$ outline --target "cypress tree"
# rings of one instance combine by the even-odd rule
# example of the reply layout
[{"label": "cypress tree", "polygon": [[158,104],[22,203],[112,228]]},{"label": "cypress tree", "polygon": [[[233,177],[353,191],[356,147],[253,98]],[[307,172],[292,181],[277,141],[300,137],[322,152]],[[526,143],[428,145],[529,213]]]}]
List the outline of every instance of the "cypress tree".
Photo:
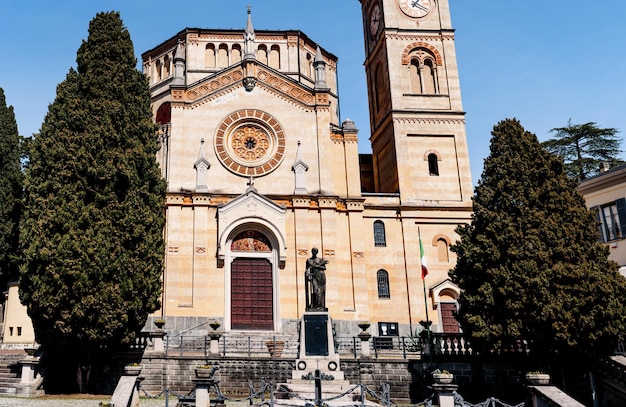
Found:
[{"label": "cypress tree", "polygon": [[89,25],[89,35],[77,51],[77,70],[71,69],[63,82],[58,85],[56,98],[50,106],[40,132],[34,138],[29,149],[30,158],[25,181],[25,219],[21,231],[21,242],[25,258],[20,277],[21,299],[33,321],[37,341],[50,349],[70,351],[85,358],[102,349],[114,349],[130,344],[146,322],[148,314],[159,308],[164,250],[163,238],[165,185],[156,160],[158,147],[150,104],[150,95],[147,80],[137,67],[130,35],[117,12],[98,13]]},{"label": "cypress tree", "polygon": [[19,221],[21,209],[22,185],[22,174],[20,164],[20,141],[17,124],[12,106],[7,106],[4,90],[0,87],[0,289],[4,290],[8,282],[18,278],[16,258],[18,253]]},{"label": "cypress tree", "polygon": [[461,239],[451,248],[458,256],[456,265],[451,274],[452,280],[462,288],[458,318],[465,333],[472,338],[474,347],[485,352],[497,351],[523,340],[528,342],[534,355],[561,354],[574,351],[592,352],[601,355],[612,352],[625,327],[626,304],[623,294],[626,287],[626,281],[618,272],[618,265],[608,259],[608,248],[598,241],[598,231],[594,218],[575,189],[576,182],[566,175],[562,161],[542,148],[535,135],[526,131],[516,119],[507,119],[497,124],[493,129],[489,155],[473,199],[474,212],[471,224],[457,229]]}]

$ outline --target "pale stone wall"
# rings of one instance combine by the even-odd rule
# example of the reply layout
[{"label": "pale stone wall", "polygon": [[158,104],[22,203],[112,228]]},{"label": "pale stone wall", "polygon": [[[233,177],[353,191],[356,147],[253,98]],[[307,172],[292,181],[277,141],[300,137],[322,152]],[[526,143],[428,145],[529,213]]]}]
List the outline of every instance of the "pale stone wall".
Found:
[{"label": "pale stone wall", "polygon": [[35,344],[35,335],[31,320],[28,316],[26,307],[22,305],[19,299],[19,289],[17,283],[13,283],[9,285],[5,306],[5,310],[4,329],[2,342],[6,344]]}]

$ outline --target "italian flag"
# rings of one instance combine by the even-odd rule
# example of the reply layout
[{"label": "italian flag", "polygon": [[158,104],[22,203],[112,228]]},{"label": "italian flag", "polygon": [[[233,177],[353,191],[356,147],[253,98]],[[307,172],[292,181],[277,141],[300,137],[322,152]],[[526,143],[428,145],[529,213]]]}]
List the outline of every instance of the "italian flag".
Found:
[{"label": "italian flag", "polygon": [[421,239],[421,237],[419,241],[420,249],[421,263],[422,275],[422,279],[426,279],[425,278],[428,274],[427,262],[426,259],[425,254],[422,243]]}]

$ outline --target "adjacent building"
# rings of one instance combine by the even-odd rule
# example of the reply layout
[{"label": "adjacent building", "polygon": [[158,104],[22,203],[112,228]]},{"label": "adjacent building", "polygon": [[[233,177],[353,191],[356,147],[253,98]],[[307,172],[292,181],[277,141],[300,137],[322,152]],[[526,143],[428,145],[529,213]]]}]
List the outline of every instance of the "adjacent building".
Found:
[{"label": "adjacent building", "polygon": [[587,207],[595,212],[598,225],[600,239],[610,247],[610,253],[609,258],[619,264],[621,274],[626,276],[626,164],[611,168],[602,168],[600,173],[580,183],[577,190],[585,199]]}]

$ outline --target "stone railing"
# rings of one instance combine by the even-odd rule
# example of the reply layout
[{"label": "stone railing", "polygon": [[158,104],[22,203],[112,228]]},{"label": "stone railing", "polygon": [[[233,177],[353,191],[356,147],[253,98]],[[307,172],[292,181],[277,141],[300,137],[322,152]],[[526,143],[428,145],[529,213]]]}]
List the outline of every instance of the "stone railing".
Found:
[{"label": "stone railing", "polygon": [[296,358],[298,350],[298,341],[286,335],[266,336],[245,335],[233,334],[222,334],[217,337],[217,346],[212,349],[212,335],[197,336],[181,335],[169,337],[165,336],[165,353],[168,355],[187,356],[208,356],[212,354],[231,357],[287,357]]}]

